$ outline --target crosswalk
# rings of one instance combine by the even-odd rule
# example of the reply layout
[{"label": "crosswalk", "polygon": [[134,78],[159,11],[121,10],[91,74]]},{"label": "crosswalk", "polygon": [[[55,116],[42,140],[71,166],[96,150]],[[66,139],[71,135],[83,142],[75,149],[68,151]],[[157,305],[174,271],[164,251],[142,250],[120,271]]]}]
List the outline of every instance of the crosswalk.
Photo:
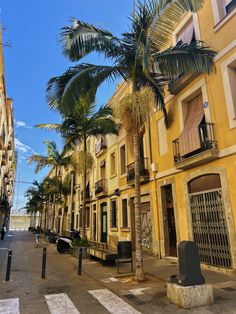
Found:
[{"label": "crosswalk", "polygon": [[[108,289],[98,289],[96,290],[89,290],[88,292],[92,298],[96,299],[109,313],[114,314],[142,314],[133,307]],[[60,293],[56,294],[43,295],[48,308],[50,314],[80,314],[79,308],[77,308],[69,297],[66,293]],[[20,298],[12,298],[10,299],[0,300],[0,314],[24,314],[20,312]]]}]

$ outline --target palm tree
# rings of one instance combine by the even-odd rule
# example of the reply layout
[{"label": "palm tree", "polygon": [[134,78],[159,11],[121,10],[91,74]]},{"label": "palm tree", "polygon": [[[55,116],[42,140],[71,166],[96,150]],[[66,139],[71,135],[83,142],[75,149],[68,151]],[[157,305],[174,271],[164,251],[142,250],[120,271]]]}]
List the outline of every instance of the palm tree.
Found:
[{"label": "palm tree", "polygon": [[[139,1],[131,18],[132,25],[130,31],[123,34],[121,38],[114,36],[111,32],[94,26],[76,19],[72,19],[72,25],[64,28],[61,34],[64,55],[72,61],[79,61],[84,57],[93,52],[103,53],[113,65],[98,65],[82,63],[69,68],[62,76],[50,78],[47,88],[47,99],[50,107],[62,109],[72,104],[74,100],[85,94],[90,86],[90,101],[94,100],[97,89],[104,81],[120,77],[132,83],[133,94],[137,92],[142,86],[149,86],[154,90],[159,107],[163,110],[165,116],[167,116],[163,96],[163,84],[181,74],[189,72],[210,72],[213,64],[214,52],[197,42],[187,44],[180,42],[169,49],[173,31],[182,18],[184,13],[188,11],[195,12],[201,9],[205,0],[146,0],[143,4]],[[140,162],[139,149],[140,139],[136,131],[133,140],[134,157],[135,163],[135,212],[138,217],[140,211],[140,185],[139,178]],[[136,240],[136,271],[135,276],[136,280],[141,281],[145,280],[142,261],[141,242]],[[136,234],[141,233],[136,224]]]},{"label": "palm tree", "polygon": [[87,101],[83,100],[83,101],[74,103],[73,109],[70,107],[66,109],[66,113],[62,117],[63,120],[61,124],[40,124],[35,127],[55,129],[54,130],[60,132],[65,141],[65,148],[67,149],[74,150],[77,144],[81,146],[83,153],[82,155],[72,157],[72,165],[79,174],[82,173],[83,177],[83,196],[82,219],[82,229],[81,236],[86,238],[86,192],[87,172],[91,165],[91,158],[87,149],[87,139],[92,136],[103,136],[107,134],[117,134],[117,126],[114,121],[112,115],[112,109],[106,106],[101,107],[97,110],[95,105]]},{"label": "palm tree", "polygon": [[[47,146],[47,156],[37,155],[33,155],[31,156],[26,160],[30,163],[35,162],[36,166],[35,171],[36,173],[45,167],[48,166],[55,170],[55,177],[58,178],[58,169],[62,166],[68,165],[70,162],[70,156],[66,155],[65,152],[60,153],[57,148],[56,143],[52,141],[44,141],[44,142]],[[55,214],[56,198],[56,193],[54,193],[53,196],[53,204],[52,223],[51,227],[54,231]]]},{"label": "palm tree", "polygon": [[25,209],[27,209],[28,214],[29,212],[35,215],[36,215],[38,211],[40,215],[39,221],[39,225],[41,228],[42,224],[43,212],[45,208],[45,205],[48,194],[48,190],[45,187],[43,183],[41,183],[41,184],[36,181],[34,181],[33,184],[33,186],[29,187],[26,192],[25,195],[28,199]]}]

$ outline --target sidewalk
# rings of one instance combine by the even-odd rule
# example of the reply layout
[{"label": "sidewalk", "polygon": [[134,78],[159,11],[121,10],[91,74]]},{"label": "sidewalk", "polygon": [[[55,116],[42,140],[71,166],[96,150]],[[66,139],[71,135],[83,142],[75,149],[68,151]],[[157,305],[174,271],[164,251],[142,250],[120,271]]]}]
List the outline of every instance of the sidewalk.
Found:
[{"label": "sidewalk", "polygon": [[110,290],[141,307],[143,313],[186,313],[197,313],[201,314],[208,313],[236,313],[236,276],[230,276],[215,271],[203,270],[203,274],[207,283],[213,284],[214,295],[215,301],[213,305],[196,309],[188,310],[181,309],[174,305],[169,303],[166,297],[166,288],[165,290],[166,281],[171,275],[178,274],[178,266],[177,261],[170,259],[164,259],[160,260],[152,256],[144,255],[144,267],[147,279],[145,283],[136,283],[133,279],[133,275],[129,273],[130,269],[130,264],[122,264],[120,268],[121,274],[117,274],[117,269],[115,265],[111,266],[103,266],[100,261],[87,259],[83,260],[83,272],[90,276],[99,280],[109,287]]}]

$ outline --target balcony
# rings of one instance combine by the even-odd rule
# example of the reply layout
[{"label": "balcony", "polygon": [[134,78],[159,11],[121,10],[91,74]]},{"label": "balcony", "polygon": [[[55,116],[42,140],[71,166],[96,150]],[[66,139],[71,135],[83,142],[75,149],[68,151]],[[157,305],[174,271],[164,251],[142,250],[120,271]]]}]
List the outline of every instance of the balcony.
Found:
[{"label": "balcony", "polygon": [[107,185],[106,181],[108,180],[105,179],[103,179],[95,183],[95,194],[98,198],[105,197],[107,194]]},{"label": "balcony", "polygon": [[217,143],[215,139],[215,125],[212,123],[204,123],[199,126],[199,136],[201,148],[183,156],[181,155],[179,145],[179,138],[173,141],[174,162],[176,169],[186,169],[201,165],[216,159],[219,157],[219,151],[217,147]]},{"label": "balcony", "polygon": [[172,95],[176,95],[183,89],[191,82],[201,73],[197,72],[196,73],[182,74],[180,75],[174,80],[170,83],[169,84],[168,90]]},{"label": "balcony", "polygon": [[[149,177],[148,162],[149,161],[148,158],[144,158],[142,162],[141,161],[140,170],[140,183],[144,183],[149,181]],[[134,185],[135,173],[135,163],[133,162],[127,166],[127,183],[130,185]]]},{"label": "balcony", "polygon": [[101,155],[107,148],[107,146],[105,138],[100,138],[96,144],[95,147],[95,153],[97,157]]}]

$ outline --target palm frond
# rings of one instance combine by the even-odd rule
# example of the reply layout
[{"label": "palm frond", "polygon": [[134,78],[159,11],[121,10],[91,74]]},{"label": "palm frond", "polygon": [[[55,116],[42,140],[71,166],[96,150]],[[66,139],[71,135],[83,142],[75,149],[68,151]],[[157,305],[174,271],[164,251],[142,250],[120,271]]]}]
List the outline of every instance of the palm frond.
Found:
[{"label": "palm frond", "polygon": [[61,125],[59,124],[38,124],[34,126],[37,128],[44,128],[48,129],[55,130],[59,131]]},{"label": "palm frond", "polygon": [[63,75],[59,77],[53,78],[48,82],[46,94],[48,104],[50,108],[55,108],[60,110],[63,112],[65,107],[73,107],[79,102],[82,97],[83,102],[86,95],[90,104],[94,102],[97,89],[105,80],[110,80],[114,81],[117,77],[121,77],[126,78],[127,76],[124,68],[116,66],[103,66],[83,63],[74,67],[69,68]]},{"label": "palm frond", "polygon": [[106,58],[113,57],[118,53],[121,48],[121,41],[110,32],[106,30],[96,27],[90,24],[86,23],[74,18],[71,19],[72,25],[63,28],[61,34],[61,39],[63,50],[63,54],[67,57],[72,61],[77,61],[92,52],[100,52],[104,53]]},{"label": "palm frond", "polygon": [[158,3],[156,7],[156,15],[150,27],[149,35],[149,39],[151,42],[154,48],[158,51],[165,49],[171,45],[172,35],[177,25],[181,20],[185,12],[196,12],[200,10],[204,4],[205,0],[157,0]]},{"label": "palm frond", "polygon": [[210,73],[213,68],[213,58],[216,52],[194,42],[190,44],[184,44],[180,41],[176,46],[155,54],[153,56],[154,60],[156,61],[160,71],[164,75],[171,79],[172,79],[179,75],[188,73],[197,72],[205,72]]}]

